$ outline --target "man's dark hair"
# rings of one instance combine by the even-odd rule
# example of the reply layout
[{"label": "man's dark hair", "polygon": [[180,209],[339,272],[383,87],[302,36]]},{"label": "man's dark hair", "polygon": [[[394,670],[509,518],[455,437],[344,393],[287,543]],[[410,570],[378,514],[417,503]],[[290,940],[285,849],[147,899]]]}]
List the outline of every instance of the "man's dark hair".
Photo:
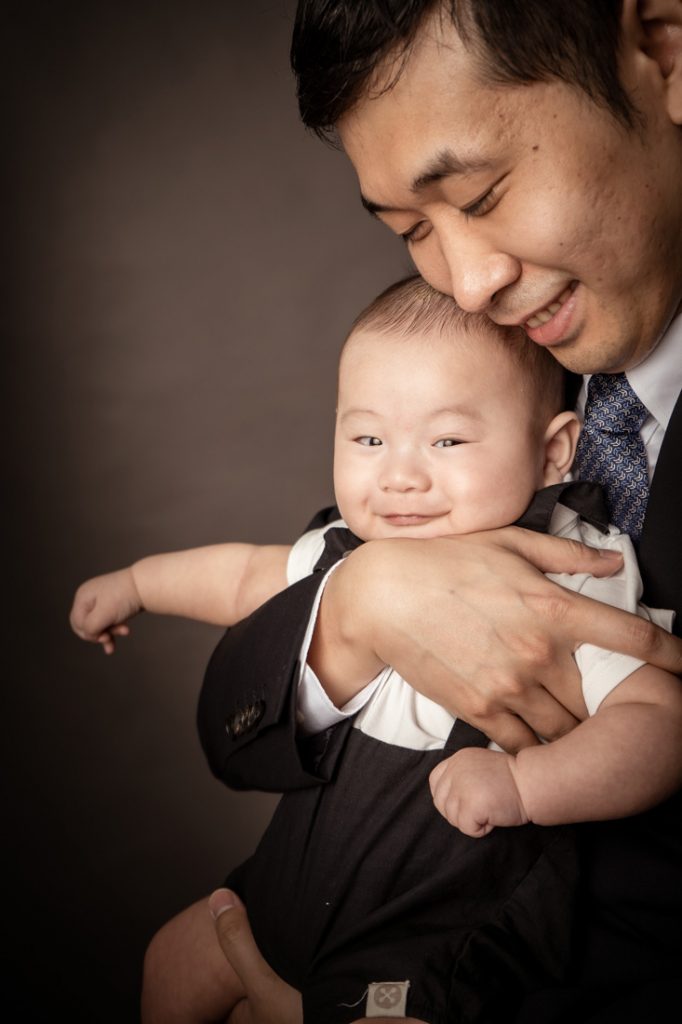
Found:
[{"label": "man's dark hair", "polygon": [[332,141],[337,121],[352,108],[370,86],[376,69],[386,57],[394,61],[386,88],[390,88],[399,77],[422,22],[439,8],[443,17],[451,19],[463,43],[477,59],[484,81],[498,84],[539,82],[558,79],[578,88],[607,109],[627,127],[635,126],[635,112],[618,76],[618,60],[622,0],[299,0],[292,42],[291,61],[297,80],[299,107],[303,122],[320,136]]}]

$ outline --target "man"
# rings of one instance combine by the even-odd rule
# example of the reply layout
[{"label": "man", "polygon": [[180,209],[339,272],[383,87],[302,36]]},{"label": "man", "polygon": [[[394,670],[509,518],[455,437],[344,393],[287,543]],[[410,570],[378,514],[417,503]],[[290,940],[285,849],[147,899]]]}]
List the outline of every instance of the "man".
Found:
[{"label": "man", "polygon": [[[592,407],[609,405],[595,388],[614,382],[645,407],[642,421],[626,442],[645,462],[644,480],[622,502],[623,481],[610,479],[616,458],[595,455],[587,430],[583,465],[597,467],[636,540],[649,603],[682,613],[682,546],[676,532],[682,441],[682,319],[682,4],[677,0],[553,0],[462,0],[458,3],[302,0],[291,50],[304,120],[322,135],[335,129],[358,174],[364,206],[405,239],[418,270],[436,287],[499,323],[522,323],[531,341],[548,346],[565,367],[585,376],[579,404],[589,422]],[[566,549],[559,540],[510,529],[456,540],[370,543],[346,559],[324,588],[307,661],[332,693],[339,652],[350,642],[372,651],[423,691],[512,751],[534,740],[534,733],[554,739],[575,722],[563,704],[576,676],[572,653],[579,642],[590,642],[634,654],[679,674],[681,646],[615,611],[556,590],[541,571],[601,571],[589,552]],[[534,993],[520,1012],[519,1021],[657,1019],[670,1000],[679,961],[682,838],[677,800],[644,817],[584,829],[585,893],[579,916],[573,983],[565,992]],[[268,753],[291,752],[287,786],[315,784],[322,751],[328,772],[344,711],[327,705],[308,677],[298,713],[311,737],[296,744],[295,664],[317,588],[306,580],[235,629],[218,648],[209,669],[200,708],[202,736],[213,770],[231,784],[284,785],[267,770]],[[358,695],[369,680],[357,679]]]}]

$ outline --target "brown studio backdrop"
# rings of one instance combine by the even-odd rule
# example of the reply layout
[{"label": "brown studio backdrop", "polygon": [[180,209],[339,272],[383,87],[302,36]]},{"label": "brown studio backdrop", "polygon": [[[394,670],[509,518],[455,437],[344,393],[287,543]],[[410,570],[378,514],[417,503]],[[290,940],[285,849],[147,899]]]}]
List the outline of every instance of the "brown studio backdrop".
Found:
[{"label": "brown studio backdrop", "polygon": [[9,850],[4,993],[8,1020],[47,1021],[58,1008],[73,1022],[136,1021],[140,964],[146,943],[163,920],[212,889],[252,849],[274,806],[275,797],[230,793],[208,773],[195,731],[195,710],[202,672],[221,630],[171,619],[140,618],[111,660],[69,634],[67,615],[73,590],[83,578],[126,564],[145,553],[233,539],[263,542],[292,540],[314,509],[331,501],[331,452],[336,354],[345,329],[362,305],[409,268],[401,247],[360,211],[355,178],[343,157],[306,134],[298,122],[288,55],[294,0],[84,2],[6,3],[2,13],[10,175],[6,198],[5,501],[7,550],[4,695],[6,846]]}]

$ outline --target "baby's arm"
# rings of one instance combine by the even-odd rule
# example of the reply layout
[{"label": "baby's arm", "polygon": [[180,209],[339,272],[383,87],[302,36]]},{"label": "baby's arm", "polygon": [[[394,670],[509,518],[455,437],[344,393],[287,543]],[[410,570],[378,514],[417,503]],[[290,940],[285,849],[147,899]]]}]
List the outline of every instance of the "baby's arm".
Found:
[{"label": "baby's arm", "polygon": [[449,822],[470,836],[485,836],[493,827],[520,825],[530,821],[544,825],[622,817],[641,812],[665,799],[682,785],[682,687],[677,677],[646,664],[627,677],[604,699],[596,714],[554,743],[526,748],[514,756],[486,749],[464,749],[441,763],[431,774],[431,789],[436,807]]},{"label": "baby's arm", "polygon": [[218,625],[229,626],[244,618],[271,597],[287,587],[286,568],[290,547],[278,545],[261,546],[237,543],[228,543],[147,557],[124,569],[88,580],[77,589],[70,615],[70,622],[74,631],[83,639],[101,644],[107,654],[114,651],[115,637],[128,634],[127,620],[142,610],[190,618]]}]

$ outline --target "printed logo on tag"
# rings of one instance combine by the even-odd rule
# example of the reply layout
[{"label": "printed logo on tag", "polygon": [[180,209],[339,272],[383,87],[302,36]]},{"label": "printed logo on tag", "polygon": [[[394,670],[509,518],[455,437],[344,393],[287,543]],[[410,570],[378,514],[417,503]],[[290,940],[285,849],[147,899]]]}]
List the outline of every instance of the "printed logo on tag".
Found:
[{"label": "printed logo on tag", "polygon": [[365,1017],[406,1017],[406,1003],[408,990],[411,983],[407,980],[392,982],[374,982],[369,984],[368,990]]}]

